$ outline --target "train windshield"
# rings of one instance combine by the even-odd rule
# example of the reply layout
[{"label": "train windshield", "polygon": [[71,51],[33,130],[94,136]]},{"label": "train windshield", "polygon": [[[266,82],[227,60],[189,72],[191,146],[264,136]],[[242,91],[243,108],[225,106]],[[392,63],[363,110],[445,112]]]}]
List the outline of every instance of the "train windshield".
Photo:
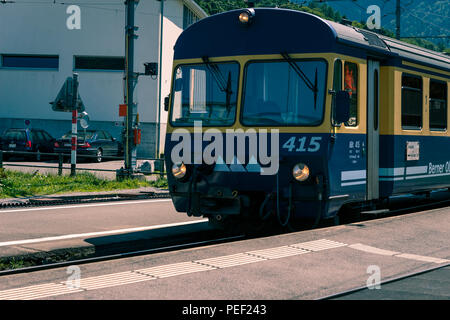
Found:
[{"label": "train windshield", "polygon": [[[246,68],[245,90],[243,104],[242,121],[243,125],[292,126],[315,126],[322,123],[324,110],[327,64],[322,60],[295,60],[295,64],[287,61],[255,62],[249,63]],[[309,86],[310,81],[315,87]],[[295,70],[293,66],[298,69],[302,71]]]},{"label": "train windshield", "polygon": [[239,65],[238,63],[212,63],[206,60],[204,64],[188,65],[183,65],[176,68],[174,76],[171,123],[176,126],[192,126],[195,121],[201,121],[203,126],[228,126],[233,124],[235,120],[237,100]]}]

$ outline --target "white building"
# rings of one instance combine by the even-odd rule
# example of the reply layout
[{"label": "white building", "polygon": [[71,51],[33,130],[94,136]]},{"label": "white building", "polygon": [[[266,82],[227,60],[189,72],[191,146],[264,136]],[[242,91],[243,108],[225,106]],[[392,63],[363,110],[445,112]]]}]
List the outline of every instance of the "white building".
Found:
[{"label": "white building", "polygon": [[[124,118],[119,116],[119,106],[124,100],[125,10],[124,0],[74,0],[64,5],[61,0],[16,0],[10,3],[0,3],[0,134],[7,128],[28,126],[45,129],[56,138],[71,130],[71,113],[53,111],[49,102],[54,100],[66,79],[76,71],[79,75],[79,92],[91,120],[90,128],[105,129],[120,140]],[[163,146],[167,117],[163,104],[164,97],[169,94],[174,44],[180,33],[189,25],[199,19],[206,17],[206,13],[192,0],[165,0],[163,14],[161,89],[159,94],[159,78],[140,76],[135,91],[135,100],[138,104],[138,110],[142,132],[142,142],[138,149],[138,157],[156,157],[156,152],[158,122],[160,122],[160,146]],[[135,22],[138,37],[135,41],[135,72],[144,72],[143,62],[157,62],[160,67],[161,0],[140,0],[136,8]]]}]

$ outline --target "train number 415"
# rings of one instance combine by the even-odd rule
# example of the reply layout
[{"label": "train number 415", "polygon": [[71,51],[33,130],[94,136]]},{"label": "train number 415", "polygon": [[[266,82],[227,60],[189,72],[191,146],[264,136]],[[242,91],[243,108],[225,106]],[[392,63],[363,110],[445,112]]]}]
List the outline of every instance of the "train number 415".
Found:
[{"label": "train number 415", "polygon": [[316,152],[320,150],[320,142],[322,139],[322,137],[312,137],[309,139],[306,137],[297,138],[295,136],[290,138],[283,144],[282,148],[286,149],[290,152]]}]

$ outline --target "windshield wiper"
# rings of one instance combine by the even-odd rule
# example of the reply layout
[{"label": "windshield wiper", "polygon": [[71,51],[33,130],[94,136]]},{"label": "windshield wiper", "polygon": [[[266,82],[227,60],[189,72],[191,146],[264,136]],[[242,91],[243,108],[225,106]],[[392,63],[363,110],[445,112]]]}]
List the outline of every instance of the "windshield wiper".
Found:
[{"label": "windshield wiper", "polygon": [[314,93],[314,109],[316,109],[317,100],[318,88],[317,84],[318,78],[317,80],[318,72],[316,67],[315,74],[315,79],[313,84],[312,82],[300,68],[294,60],[286,53],[281,53],[282,57],[287,61],[292,68],[303,81],[308,88]]},{"label": "windshield wiper", "polygon": [[206,56],[202,57],[202,59],[205,64],[210,72],[213,76],[214,79],[220,90],[221,91],[226,93],[226,108],[229,115],[230,109],[230,102],[232,93],[233,93],[231,89],[231,71],[228,72],[228,77],[226,81],[224,77],[217,65],[210,62],[208,57]]}]

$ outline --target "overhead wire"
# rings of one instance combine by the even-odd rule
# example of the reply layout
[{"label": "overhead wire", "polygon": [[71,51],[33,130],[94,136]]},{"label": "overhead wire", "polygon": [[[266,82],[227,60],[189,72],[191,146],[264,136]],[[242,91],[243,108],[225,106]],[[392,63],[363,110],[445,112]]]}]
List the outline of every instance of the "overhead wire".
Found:
[{"label": "overhead wire", "polygon": [[[75,5],[79,6],[83,8],[87,8],[115,12],[125,12],[124,7],[124,1],[112,2],[103,2],[99,1],[85,2],[64,2],[52,0],[44,1],[23,1],[13,0],[15,1],[7,2],[6,4],[31,5]],[[139,6],[136,11],[136,14],[142,15],[159,17],[159,13],[153,13],[149,12],[139,11]],[[98,7],[98,5],[111,6],[119,6],[116,8],[112,8]],[[0,4],[5,4],[5,3],[1,0],[0,1]],[[170,15],[166,17],[176,17]]]}]

